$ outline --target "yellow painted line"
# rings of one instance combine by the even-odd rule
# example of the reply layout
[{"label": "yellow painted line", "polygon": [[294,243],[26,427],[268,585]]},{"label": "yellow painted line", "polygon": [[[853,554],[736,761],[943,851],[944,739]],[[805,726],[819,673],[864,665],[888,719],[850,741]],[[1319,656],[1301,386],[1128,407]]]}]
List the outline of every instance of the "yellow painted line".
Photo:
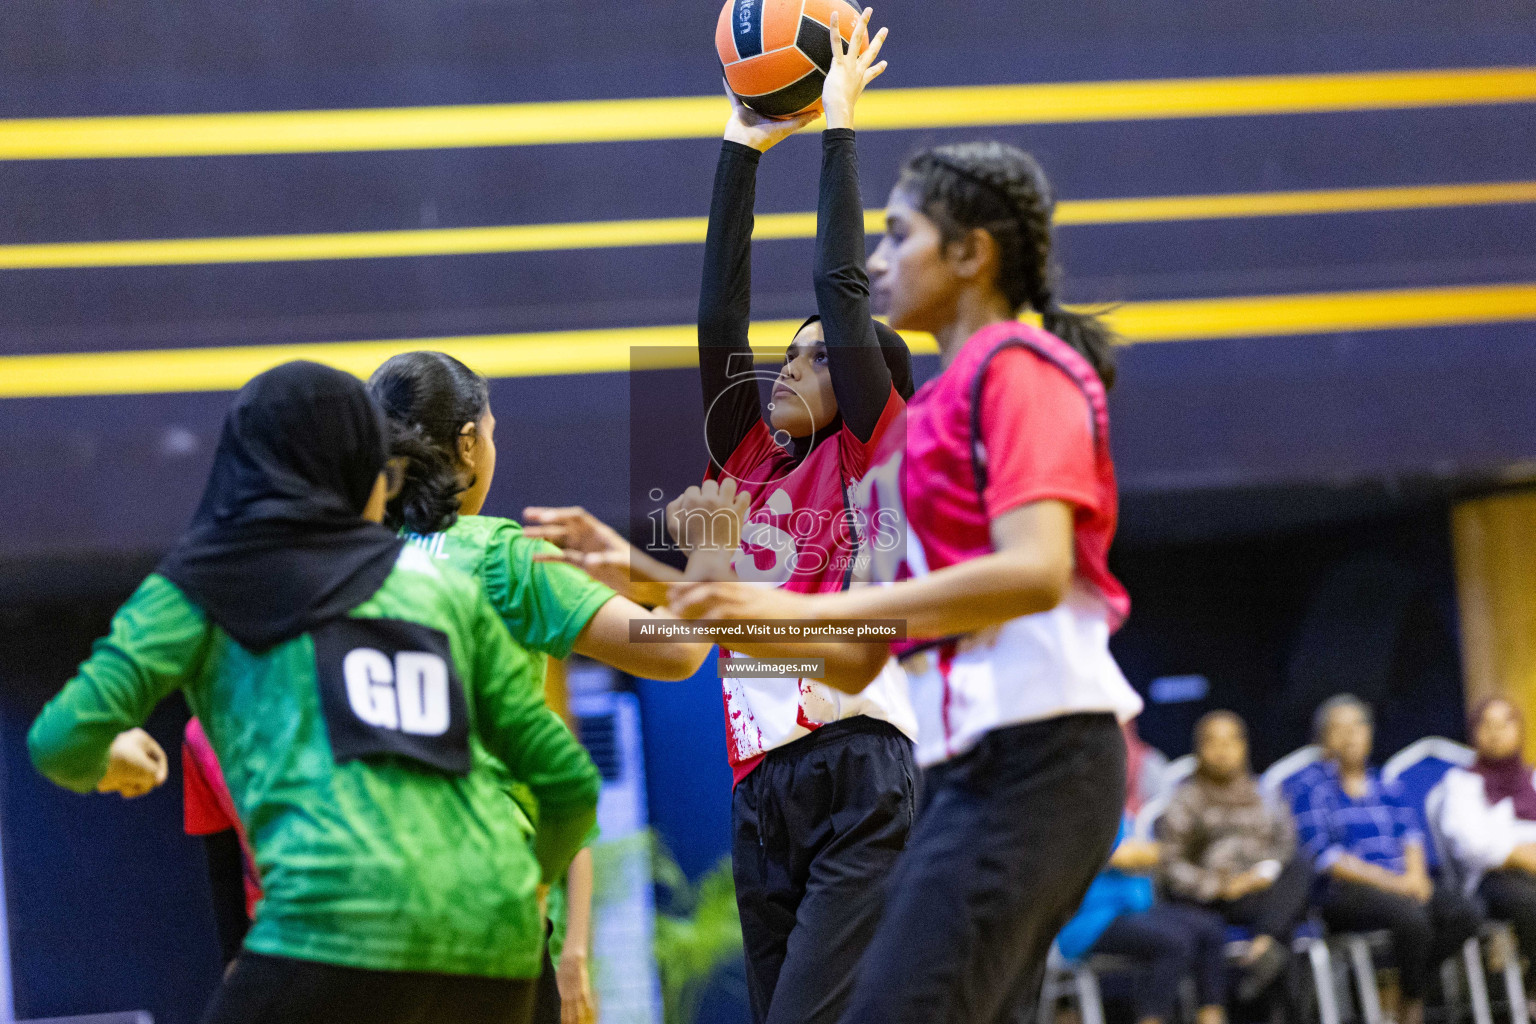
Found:
[{"label": "yellow painted line", "polygon": [[[310,358],[364,377],[395,353],[424,349],[445,351],[492,378],[623,371],[631,368],[632,359],[644,359],[648,368],[664,365],[688,365],[695,353],[696,329],[693,325],[326,343],[36,355],[0,357],[0,398],[235,390],[258,373],[289,360]],[[800,321],[754,322],[750,339],[756,348],[781,354]],[[662,350],[675,349],[675,357]]]},{"label": "yellow painted line", "polygon": [[1126,303],[1108,316],[1115,329],[1130,343],[1261,337],[1469,325],[1536,320],[1536,282],[1507,284],[1300,294]]},{"label": "yellow painted line", "polygon": [[[78,268],[415,257],[699,244],[705,240],[707,220],[702,217],[363,232],[19,244],[0,245],[0,269]],[[1062,201],[1056,212],[1057,225],[1072,226],[1391,211],[1536,202],[1536,181]],[[759,215],[754,235],[759,240],[814,238],[816,227],[815,212]],[[866,231],[883,232],[884,211],[872,209],[865,214]]]},{"label": "yellow painted line", "polygon": [[[606,142],[718,136],[726,113],[722,96],[422,107],[18,119],[0,121],[0,159],[75,159],[398,150]],[[894,89],[874,91],[860,103],[860,129],[889,130],[1100,121],[1266,115],[1536,102],[1536,67],[1504,67]]]},{"label": "yellow painted line", "polygon": [[[625,371],[642,364],[647,368],[690,365],[694,358],[695,328],[691,325],[656,327],[284,345],[10,356],[0,357],[0,398],[105,395],[234,390],[259,372],[291,359],[313,359],[365,376],[394,353],[419,349],[446,350],[491,378]],[[1536,320],[1536,281],[1508,284],[1137,302],[1115,308],[1108,317],[1127,343],[1204,340],[1469,325]],[[764,357],[781,353],[799,321],[782,320],[753,323],[750,342]],[[907,338],[917,354],[935,353],[934,339],[924,334]]]},{"label": "yellow painted line", "polygon": [[[640,220],[335,233],[0,245],[0,269],[169,265],[410,257],[701,244],[705,238],[707,219],[690,217]],[[816,213],[759,215],[755,235],[756,239],[814,238]],[[883,231],[883,211],[867,216]]]},{"label": "yellow painted line", "polygon": [[1331,214],[1529,203],[1536,202],[1536,181],[1507,182],[1266,192],[1069,201],[1059,203],[1055,219],[1058,225],[1083,225]]}]

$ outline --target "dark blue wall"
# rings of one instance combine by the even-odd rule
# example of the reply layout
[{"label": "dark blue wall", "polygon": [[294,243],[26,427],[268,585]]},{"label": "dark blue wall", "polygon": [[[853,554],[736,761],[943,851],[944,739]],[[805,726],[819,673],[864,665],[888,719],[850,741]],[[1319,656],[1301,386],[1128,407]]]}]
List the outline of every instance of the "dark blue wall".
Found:
[{"label": "dark blue wall", "polygon": [[1113,567],[1133,594],[1133,614],[1111,643],[1126,676],[1147,696],[1150,682],[1160,676],[1199,674],[1211,681],[1209,698],[1189,703],[1150,704],[1137,723],[1142,738],[1174,757],[1191,751],[1194,720],[1217,707],[1235,710],[1251,724],[1252,759],[1259,769],[1308,741],[1314,708],[1333,693],[1352,692],[1377,706],[1377,760],[1383,760],[1417,738],[1434,734],[1463,737],[1462,693],[1448,515],[1445,506],[1431,502],[1391,515],[1201,544],[1159,545],[1118,550]]},{"label": "dark blue wall", "polygon": [[[224,111],[712,94],[718,83],[709,43],[713,1],[552,7],[519,0],[395,1],[360,7],[293,4],[29,5],[0,24],[0,117]],[[1536,371],[1529,323],[1310,337],[1213,342],[1146,345],[1129,352],[1115,406],[1115,445],[1127,494],[1414,475],[1485,476],[1536,455],[1536,398],[1509,383]],[[0,353],[32,353],[318,341],[689,323],[696,303],[699,245],[565,252],[209,266],[0,271]],[[718,144],[702,139],[411,152],[0,162],[0,243],[462,226],[702,215]],[[1536,22],[1517,0],[1183,1],[1155,4],[948,2],[938,6],[905,0],[879,9],[892,30],[891,69],[879,87],[1514,65],[1536,53]],[[860,145],[867,203],[883,198],[904,155],[928,143],[993,134],[1036,151],[1065,199],[1529,179],[1536,155],[1530,104],[1340,113],[864,133]],[[1063,228],[1060,239],[1068,299],[1106,301],[1536,281],[1536,204],[1434,210]],[[209,395],[0,400],[0,486],[23,497],[4,556],[159,550],[170,540],[194,502],[224,399]],[[619,380],[558,377],[498,382],[495,397],[519,472],[498,481],[492,507],[572,498],[617,519],[625,512],[621,453],[629,441]],[[797,319],[811,309],[809,240],[759,246],[755,313]],[[789,141],[764,162],[758,204],[764,213],[812,208],[818,147],[808,138]]]},{"label": "dark blue wall", "polygon": [[149,1010],[160,1024],[195,1024],[220,975],[220,957],[201,842],[182,834],[180,736],[188,714],[179,696],[160,706],[146,727],[170,755],[171,776],[160,790],[131,802],[114,795],[78,796],[53,786],[31,768],[24,738],[33,718],[105,628],[116,602],[99,601],[0,609],[0,817],[3,821],[5,888],[16,1014],[19,1019],[135,1009]]},{"label": "dark blue wall", "polygon": [[726,756],[726,733],[720,684],[716,667],[716,655],[712,653],[695,677],[683,682],[636,681],[641,710],[650,821],[687,875],[695,880],[729,853],[732,775]]}]

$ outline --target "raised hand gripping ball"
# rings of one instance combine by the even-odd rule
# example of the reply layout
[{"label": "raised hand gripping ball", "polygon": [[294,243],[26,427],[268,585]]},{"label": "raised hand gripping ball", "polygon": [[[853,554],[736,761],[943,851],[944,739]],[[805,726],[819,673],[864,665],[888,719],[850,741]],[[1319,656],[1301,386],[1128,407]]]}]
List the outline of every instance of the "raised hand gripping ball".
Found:
[{"label": "raised hand gripping ball", "polygon": [[839,32],[846,41],[851,38],[860,10],[844,0],[726,0],[717,24],[716,45],[728,86],[747,107],[769,118],[787,118],[806,111],[820,110],[822,86],[832,58],[829,33],[831,11],[838,11]]}]

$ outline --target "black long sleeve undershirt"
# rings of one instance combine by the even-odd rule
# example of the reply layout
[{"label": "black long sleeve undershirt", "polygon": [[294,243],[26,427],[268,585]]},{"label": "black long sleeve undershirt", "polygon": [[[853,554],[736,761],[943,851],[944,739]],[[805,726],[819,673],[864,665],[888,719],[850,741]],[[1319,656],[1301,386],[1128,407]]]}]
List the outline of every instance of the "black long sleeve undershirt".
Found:
[{"label": "black long sleeve undershirt", "polygon": [[705,248],[698,320],[699,361],[706,421],[706,437],[713,465],[720,469],[762,416],[755,379],[731,385],[731,381],[753,370],[748,334],[750,320],[751,242],[754,220],[756,171],[761,154],[751,148],[728,141],[723,143],[715,179]]},{"label": "black long sleeve undershirt", "polygon": [[[755,383],[731,382],[751,371],[750,325],[751,243],[758,151],[725,141],[717,167],[705,248],[698,323],[699,357],[708,442],[713,463],[719,468],[763,416]],[[892,380],[870,318],[862,208],[854,132],[843,128],[824,131],[814,284],[828,352],[829,373],[842,420],[859,440],[868,442],[889,399]]]},{"label": "black long sleeve undershirt", "polygon": [[888,402],[893,379],[881,350],[870,313],[869,282],[865,266],[864,217],[860,192],[855,132],[849,128],[824,130],[814,285],[826,343],[831,382],[844,425],[862,442],[869,441]]}]

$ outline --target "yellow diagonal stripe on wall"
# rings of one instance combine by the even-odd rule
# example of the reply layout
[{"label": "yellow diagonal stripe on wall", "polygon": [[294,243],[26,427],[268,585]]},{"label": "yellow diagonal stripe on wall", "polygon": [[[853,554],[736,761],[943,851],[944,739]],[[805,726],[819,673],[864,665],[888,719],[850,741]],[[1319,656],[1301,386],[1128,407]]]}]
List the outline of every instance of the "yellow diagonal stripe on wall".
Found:
[{"label": "yellow diagonal stripe on wall", "polygon": [[[0,269],[80,268],[389,258],[703,244],[708,221],[699,217],[554,224],[309,234],[18,244],[0,245]],[[1506,182],[1063,201],[1055,213],[1058,226],[1077,226],[1392,211],[1486,205],[1536,203],[1536,181]],[[815,212],[758,215],[754,235],[757,240],[814,238],[816,228]],[[883,210],[866,211],[866,231],[883,232]]]},{"label": "yellow diagonal stripe on wall", "polygon": [[[399,150],[606,142],[718,136],[727,111],[723,97],[712,96],[396,108],[21,119],[0,120],[0,160],[76,159]],[[874,91],[860,103],[860,129],[889,130],[1100,121],[1285,114],[1536,102],[1536,67],[1479,68],[893,89]]]},{"label": "yellow diagonal stripe on wall", "polygon": [[1375,212],[1536,202],[1536,181],[1505,182],[1283,191],[1094,200],[1064,201],[1059,204],[1056,217],[1057,225],[1102,225],[1107,224]]},{"label": "yellow diagonal stripe on wall", "polygon": [[[695,244],[704,242],[707,221],[703,217],[333,233],[0,245],[0,269],[171,265],[412,257]],[[817,215],[796,213],[758,216],[756,239],[814,237]]]},{"label": "yellow diagonal stripe on wall", "polygon": [[[306,344],[60,354],[0,357],[0,398],[234,390],[258,373],[286,361],[303,358],[323,362],[365,377],[391,355],[425,348],[448,352],[488,377],[515,377],[622,371],[631,368],[632,349],[643,348],[652,366],[658,348],[677,347],[681,366],[692,355],[697,329],[691,325]],[[782,352],[800,321],[772,321],[752,324],[753,345]]]},{"label": "yellow diagonal stripe on wall", "polygon": [[1411,289],[1399,289],[1129,303],[1114,311],[1109,319],[1129,343],[1202,340],[1469,325],[1536,320],[1536,282],[1527,283]]},{"label": "yellow diagonal stripe on wall", "polygon": [[[692,359],[696,331],[692,325],[308,344],[10,356],[0,357],[0,398],[101,395],[233,390],[261,371],[290,359],[313,359],[365,376],[394,353],[426,348],[447,351],[491,378],[625,371],[631,368],[636,349],[646,349],[647,366],[657,366],[656,348],[676,346],[676,365],[687,365]],[[1468,325],[1536,320],[1536,281],[1510,284],[1137,302],[1125,304],[1110,313],[1111,322],[1128,343],[1205,340]],[[751,342],[765,356],[782,352],[799,321],[755,322]],[[919,354],[936,352],[932,337],[913,335],[908,340]]]}]

